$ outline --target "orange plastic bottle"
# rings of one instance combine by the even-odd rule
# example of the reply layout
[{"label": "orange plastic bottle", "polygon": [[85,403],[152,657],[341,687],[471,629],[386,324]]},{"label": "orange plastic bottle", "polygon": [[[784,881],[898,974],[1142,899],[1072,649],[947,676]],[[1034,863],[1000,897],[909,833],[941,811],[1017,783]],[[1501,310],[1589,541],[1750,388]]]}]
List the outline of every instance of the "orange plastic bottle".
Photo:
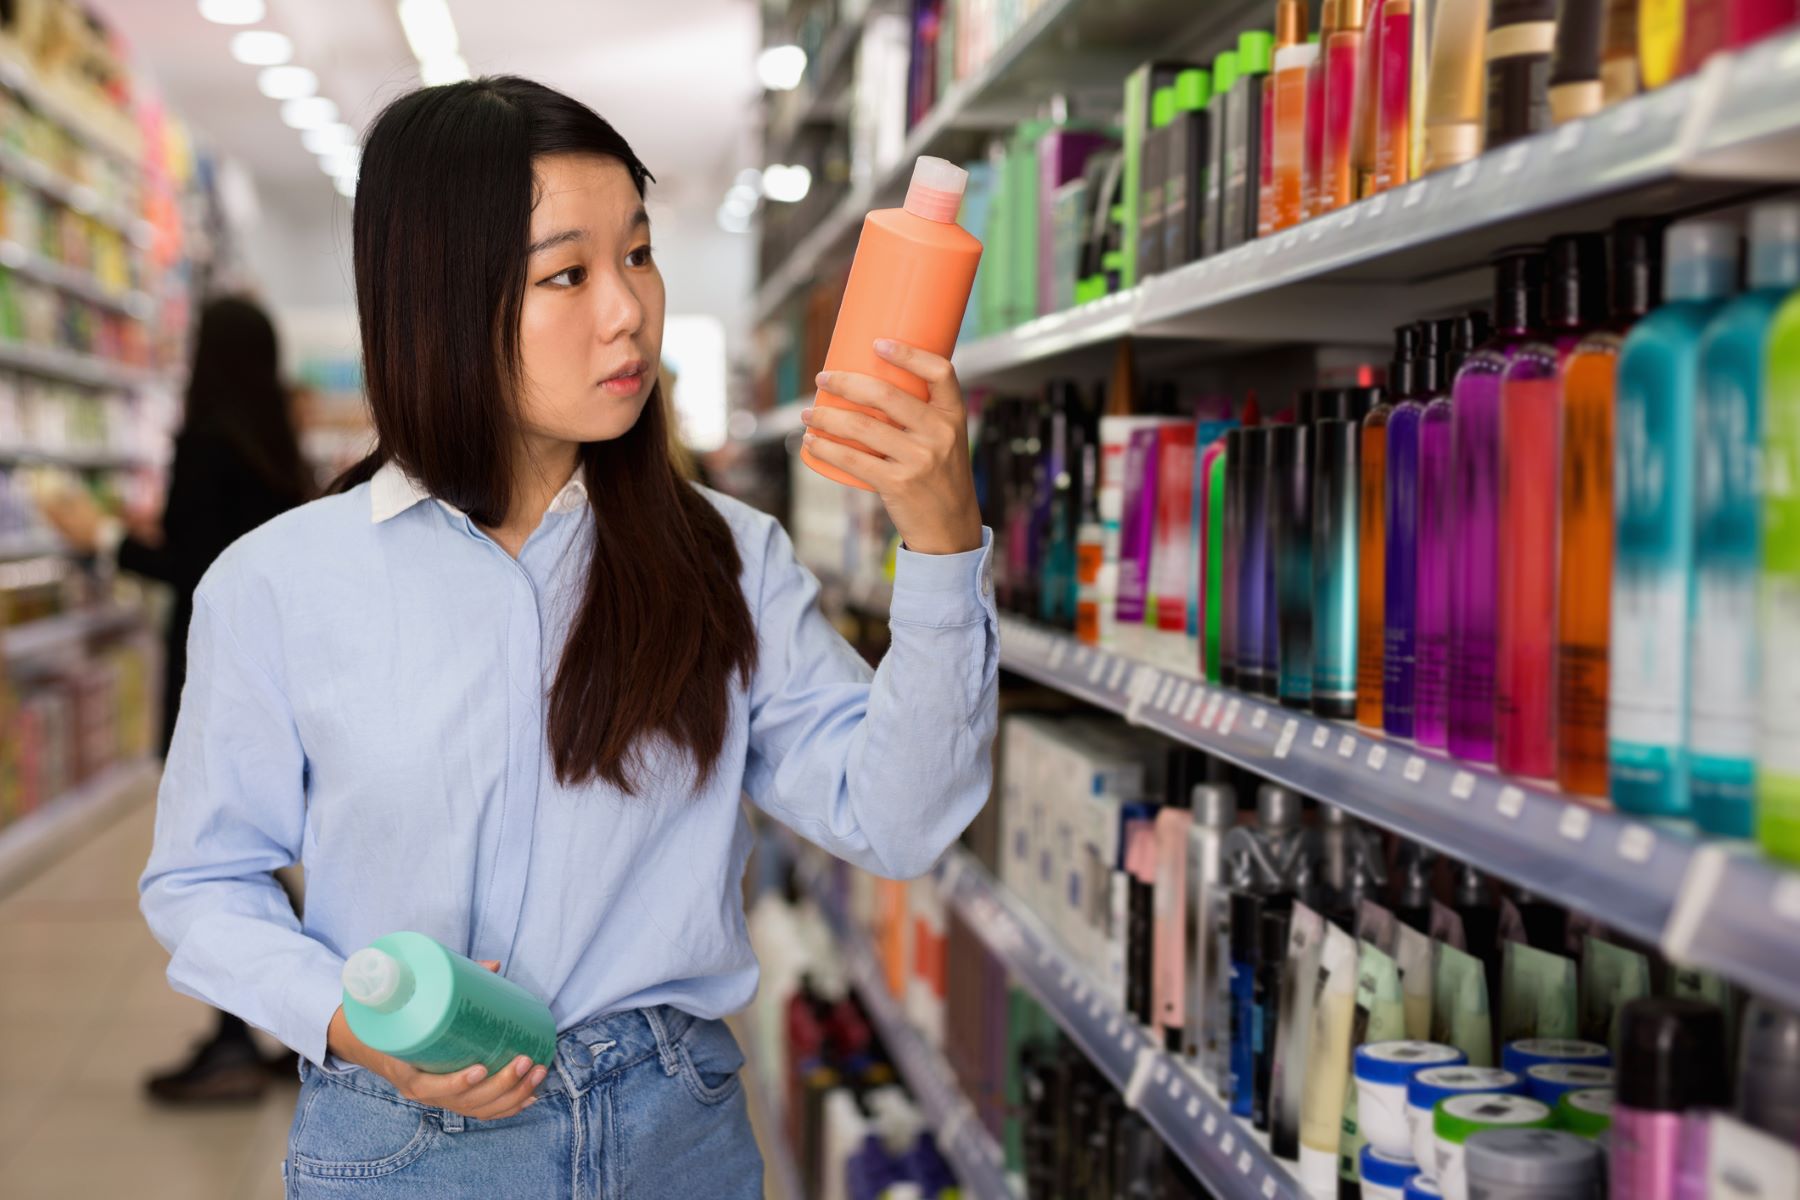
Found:
[{"label": "orange plastic bottle", "polygon": [[[954,223],[969,176],[962,168],[937,157],[918,158],[903,208],[871,211],[866,217],[825,362],[825,370],[864,374],[885,380],[925,401],[927,386],[914,375],[876,356],[874,341],[889,338],[948,358],[954,348],[982,250],[980,241]],[[802,459],[814,470],[838,482],[870,491],[866,485],[801,449]],[[847,408],[880,417],[877,413],[821,390],[815,403],[828,407]],[[849,439],[833,439],[865,450]]]}]

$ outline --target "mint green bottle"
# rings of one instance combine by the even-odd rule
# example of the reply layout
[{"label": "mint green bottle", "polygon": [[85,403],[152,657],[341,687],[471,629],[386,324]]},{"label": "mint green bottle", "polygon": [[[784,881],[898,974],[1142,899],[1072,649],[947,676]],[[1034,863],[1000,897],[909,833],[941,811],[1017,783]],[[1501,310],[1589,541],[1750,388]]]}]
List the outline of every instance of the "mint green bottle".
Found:
[{"label": "mint green bottle", "polygon": [[520,987],[421,933],[396,932],[351,955],[342,971],[344,1013],[354,1035],[366,1044],[432,1074],[448,1074],[481,1063],[491,1074],[504,1068],[521,1054],[537,1065],[553,1061],[556,1038],[555,1021],[547,1005]]}]

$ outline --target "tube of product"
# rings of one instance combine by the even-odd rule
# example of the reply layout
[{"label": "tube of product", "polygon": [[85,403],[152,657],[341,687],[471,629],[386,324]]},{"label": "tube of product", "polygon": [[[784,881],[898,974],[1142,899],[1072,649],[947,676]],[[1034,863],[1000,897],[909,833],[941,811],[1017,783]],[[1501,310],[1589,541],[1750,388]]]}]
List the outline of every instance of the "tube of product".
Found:
[{"label": "tube of product", "polygon": [[1260,694],[1270,699],[1277,699],[1279,695],[1280,643],[1281,632],[1278,581],[1281,560],[1284,552],[1280,540],[1283,527],[1278,518],[1282,490],[1290,483],[1277,473],[1274,454],[1275,432],[1284,426],[1270,426],[1270,435],[1265,444],[1266,461],[1264,474],[1265,536],[1263,579],[1263,654],[1264,672]]},{"label": "tube of product", "polygon": [[1303,141],[1304,72],[1294,78],[1295,93],[1289,97],[1287,106],[1291,118],[1299,119],[1291,160],[1294,167],[1293,218],[1284,225],[1278,223],[1278,203],[1275,164],[1276,140],[1280,133],[1277,93],[1283,52],[1307,44],[1308,3],[1304,0],[1277,0],[1271,66],[1263,80],[1264,104],[1263,125],[1262,184],[1258,236],[1264,236],[1298,222],[1298,170],[1300,162],[1298,151]]},{"label": "tube of product", "polygon": [[1471,1065],[1485,1067],[1494,1064],[1492,1030],[1486,970],[1480,960],[1458,948],[1439,942],[1436,953],[1431,1041],[1457,1046],[1466,1055]]},{"label": "tube of product", "polygon": [[1253,694],[1267,694],[1273,690],[1273,664],[1265,659],[1265,622],[1276,615],[1266,612],[1269,572],[1267,474],[1269,427],[1254,427],[1244,432],[1241,472],[1243,483],[1243,532],[1238,577],[1238,635],[1236,641],[1238,660],[1237,687]]},{"label": "tube of product", "polygon": [[1233,87],[1238,77],[1236,51],[1225,51],[1215,57],[1212,72],[1212,98],[1209,104],[1209,124],[1212,139],[1211,164],[1207,177],[1202,216],[1202,254],[1208,257],[1225,248],[1223,210],[1226,179],[1230,164],[1227,144],[1233,119]]},{"label": "tube of product", "polygon": [[1716,1007],[1702,1002],[1666,997],[1637,1000],[1625,1008],[1621,1021],[1621,1051],[1612,1124],[1612,1195],[1620,1200],[1678,1200],[1684,1118],[1690,1113],[1727,1106],[1725,1031],[1723,1015]]},{"label": "tube of product", "polygon": [[1160,440],[1154,426],[1134,429],[1127,446],[1119,560],[1118,594],[1115,606],[1116,634],[1120,648],[1128,653],[1135,653],[1144,647],[1143,624],[1150,597],[1150,577],[1159,471]]},{"label": "tube of product", "polygon": [[1289,935],[1281,989],[1282,1006],[1277,1029],[1271,1088],[1270,1152],[1284,1161],[1298,1161],[1301,1117],[1314,1008],[1321,980],[1320,966],[1326,922],[1319,913],[1303,904],[1295,904],[1289,920]]},{"label": "tube of product", "polygon": [[1616,1048],[1619,1014],[1627,1003],[1650,994],[1649,960],[1642,954],[1589,935],[1584,940],[1581,976],[1579,1033],[1582,1038]]},{"label": "tube of product", "polygon": [[1183,1024],[1183,1047],[1187,1056],[1199,1065],[1205,1077],[1214,1081],[1220,1035],[1229,1018],[1222,1019],[1216,1002],[1218,980],[1225,969],[1218,956],[1219,932],[1224,920],[1223,859],[1224,836],[1236,821],[1237,798],[1228,786],[1204,782],[1191,788],[1187,892],[1190,905],[1188,928],[1191,940],[1187,950],[1188,974],[1186,985],[1187,1016]]},{"label": "tube of product", "polygon": [[1308,41],[1317,49],[1310,57],[1306,75],[1303,149],[1301,183],[1301,220],[1310,219],[1324,210],[1321,206],[1322,177],[1326,122],[1325,93],[1325,44],[1337,21],[1337,0],[1323,0],[1321,30]]},{"label": "tube of product", "polygon": [[1313,1200],[1336,1200],[1339,1180],[1338,1159],[1344,1100],[1351,1067],[1352,1029],[1356,1008],[1358,948],[1356,940],[1333,923],[1327,925],[1321,961],[1321,982],[1314,1009],[1314,1025],[1308,1045],[1302,1113],[1299,1166],[1301,1185]]},{"label": "tube of product", "polygon": [[[1363,420],[1359,472],[1357,654],[1358,669],[1356,723],[1378,730],[1383,725],[1382,692],[1386,630],[1383,604],[1386,575],[1386,456],[1387,426],[1393,407],[1384,397]],[[1397,331],[1396,363],[1409,369],[1416,351],[1410,326]]]},{"label": "tube of product", "polygon": [[[1417,653],[1416,618],[1420,507],[1419,475],[1424,409],[1419,397],[1433,393],[1438,355],[1435,327],[1427,321],[1415,327],[1419,339],[1416,356],[1405,370],[1406,389],[1394,388],[1398,401],[1389,417],[1386,444],[1383,618],[1384,631],[1382,705],[1384,729],[1393,737],[1414,737],[1414,708]],[[1421,378],[1429,364],[1429,379]]]},{"label": "tube of product", "polygon": [[1638,22],[1637,0],[1603,0],[1601,65],[1602,107],[1610,107],[1637,94],[1640,89],[1637,40]]},{"label": "tube of product", "polygon": [[1400,973],[1405,1009],[1405,1037],[1415,1041],[1426,1041],[1431,1037],[1434,988],[1434,953],[1431,939],[1423,932],[1402,921],[1396,930],[1395,957]]},{"label": "tube of product", "polygon": [[1233,1115],[1248,1118],[1254,1115],[1256,1092],[1255,1082],[1256,1045],[1260,1028],[1255,1000],[1255,988],[1262,919],[1268,898],[1251,891],[1233,891],[1230,898],[1230,972],[1229,993],[1231,998],[1230,1067],[1228,1094]]},{"label": "tube of product", "polygon": [[1244,539],[1245,429],[1232,429],[1226,435],[1224,500],[1223,507],[1223,550],[1218,607],[1220,624],[1219,633],[1219,681],[1228,687],[1237,687],[1240,671],[1240,656],[1238,648],[1238,607],[1242,556],[1245,550]]},{"label": "tube of product", "polygon": [[1144,139],[1140,180],[1137,277],[1140,281],[1165,269],[1164,199],[1172,148],[1169,128],[1174,119],[1176,106],[1175,86],[1171,85],[1156,88],[1152,95],[1150,126]]},{"label": "tube of product", "polygon": [[1292,902],[1284,901],[1265,905],[1260,917],[1258,955],[1253,995],[1257,1025],[1256,1039],[1253,1048],[1253,1088],[1252,1120],[1254,1128],[1266,1132],[1270,1130],[1278,1104],[1274,1071],[1280,1019],[1284,1001],[1282,991],[1292,907]]},{"label": "tube of product", "polygon": [[[1405,1032],[1404,1001],[1397,963],[1389,953],[1367,940],[1360,940],[1357,1004],[1351,1043],[1352,1047],[1370,1043],[1403,1040]],[[1360,1126],[1357,1086],[1353,1075],[1347,1081],[1339,1150],[1339,1179],[1355,1183],[1362,1148],[1368,1141]]]},{"label": "tube of product", "polygon": [[1272,225],[1274,230],[1283,230],[1298,224],[1305,216],[1306,157],[1308,152],[1308,91],[1319,55],[1319,46],[1303,42],[1276,51],[1273,78],[1274,97],[1272,178],[1273,182]]},{"label": "tube of product", "polygon": [[1225,626],[1222,605],[1225,591],[1226,509],[1229,472],[1226,452],[1227,440],[1223,439],[1218,443],[1218,453],[1207,465],[1206,500],[1206,522],[1203,535],[1204,589],[1202,624],[1202,662],[1207,680],[1216,683],[1222,682],[1223,635]]},{"label": "tube of product", "polygon": [[1414,0],[1383,0],[1380,10],[1379,75],[1376,86],[1376,118],[1373,191],[1378,192],[1403,185],[1411,179],[1411,157],[1412,108],[1411,104]]},{"label": "tube of product", "polygon": [[1547,72],[1556,37],[1555,0],[1495,0],[1485,46],[1487,89],[1485,148],[1492,149],[1550,127]]},{"label": "tube of product", "polygon": [[1210,71],[1196,68],[1181,72],[1174,87],[1174,114],[1169,129],[1169,168],[1163,188],[1164,267],[1169,270],[1200,258],[1201,221],[1211,146],[1210,114],[1208,110],[1212,95]]},{"label": "tube of product", "polygon": [[1531,1038],[1573,1038],[1578,1030],[1576,968],[1573,960],[1520,943],[1508,943],[1504,948],[1502,997],[1499,1039],[1503,1044]]},{"label": "tube of product", "polygon": [[1190,941],[1187,927],[1189,875],[1190,833],[1192,828],[1191,787],[1198,770],[1198,755],[1182,748],[1171,752],[1166,775],[1165,801],[1155,820],[1157,851],[1154,891],[1153,1008],[1167,1047],[1174,1054],[1182,1051],[1187,1005],[1186,988],[1189,972],[1186,958]]},{"label": "tube of product", "polygon": [[1226,137],[1228,162],[1221,204],[1221,249],[1231,249],[1257,237],[1262,172],[1261,155],[1263,136],[1263,83],[1273,63],[1273,39],[1267,31],[1252,30],[1241,33],[1236,51],[1236,76],[1232,84]]},{"label": "tube of product", "polygon": [[1548,86],[1548,99],[1552,120],[1558,125],[1599,111],[1605,101],[1601,77],[1601,47],[1605,0],[1558,0],[1555,37]]},{"label": "tube of product", "polygon": [[1358,48],[1357,73],[1353,110],[1350,151],[1353,200],[1367,197],[1375,192],[1377,127],[1380,102],[1380,76],[1386,0],[1370,0],[1364,17],[1363,38]]},{"label": "tube of product", "polygon": [[1436,13],[1428,73],[1425,124],[1426,151],[1424,169],[1428,173],[1469,161],[1482,152],[1485,45],[1488,27],[1488,5],[1486,0],[1440,0]]},{"label": "tube of product", "polygon": [[1313,429],[1316,444],[1312,526],[1313,540],[1313,711],[1320,716],[1347,720],[1355,715],[1357,691],[1358,478],[1360,426],[1349,420],[1320,420]]},{"label": "tube of product", "polygon": [[1338,0],[1338,26],[1328,29],[1323,42],[1325,119],[1318,212],[1330,212],[1351,202],[1356,197],[1352,164],[1352,144],[1355,120],[1359,65],[1368,11],[1366,0]]}]

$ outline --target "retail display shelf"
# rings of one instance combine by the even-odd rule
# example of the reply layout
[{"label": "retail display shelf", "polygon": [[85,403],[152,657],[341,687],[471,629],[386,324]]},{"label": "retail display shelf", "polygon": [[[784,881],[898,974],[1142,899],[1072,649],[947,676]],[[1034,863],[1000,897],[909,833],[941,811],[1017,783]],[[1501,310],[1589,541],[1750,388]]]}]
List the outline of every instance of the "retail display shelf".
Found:
[{"label": "retail display shelf", "polygon": [[1165,1052],[1150,1034],[1125,1013],[1085,973],[1054,934],[960,846],[949,853],[937,868],[945,899],[1017,981],[1023,984],[1099,1069],[1219,1200],[1305,1200],[1303,1191],[1284,1165],[1269,1154],[1259,1135],[1235,1116],[1187,1062]]},{"label": "retail display shelf", "polygon": [[118,630],[138,622],[143,617],[139,609],[119,605],[109,605],[40,619],[0,630],[0,657],[10,664],[31,662],[81,644],[89,637]]},{"label": "retail display shelf", "polygon": [[0,84],[24,99],[40,112],[96,149],[135,169],[139,166],[140,147],[135,144],[136,132],[130,117],[119,113],[116,126],[108,128],[103,124],[44,81],[24,58],[22,50],[10,38],[0,45]]},{"label": "retail display shelf", "polygon": [[766,126],[765,141],[770,161],[785,162],[803,128],[831,119],[842,121],[847,117],[847,86],[841,69],[853,59],[863,32],[864,17],[834,27],[821,45],[812,66],[809,83],[801,93],[789,93],[773,106],[779,110]]},{"label": "retail display shelf", "polygon": [[124,469],[147,464],[151,460],[144,454],[113,451],[101,448],[90,449],[76,448],[62,449],[0,446],[0,462],[55,465],[78,469]]},{"label": "retail display shelf", "polygon": [[149,315],[154,305],[146,293],[136,291],[120,294],[102,287],[89,272],[70,267],[33,251],[14,241],[0,241],[0,264],[26,277],[68,293],[95,305],[141,320]]},{"label": "retail display shelf", "polygon": [[154,794],[150,786],[157,776],[157,764],[149,758],[137,758],[107,768],[92,779],[0,829],[0,898],[12,892],[67,850],[103,828],[124,809]]},{"label": "retail display shelf", "polygon": [[150,225],[122,206],[105,201],[90,187],[70,180],[53,168],[12,147],[0,145],[0,173],[25,183],[67,207],[123,234],[136,245],[145,246],[152,234]]},{"label": "retail display shelf", "polygon": [[1489,284],[1481,269],[1500,248],[1559,232],[1601,228],[1618,217],[1643,213],[1677,213],[1800,179],[1800,32],[1791,32],[1733,54],[1716,55],[1700,73],[1598,114],[1512,144],[1293,228],[1149,279],[1129,291],[959,346],[955,362],[964,384],[1002,382],[1023,368],[1124,336],[1252,343],[1387,344],[1395,324],[1432,309],[1480,299]]},{"label": "retail display shelf", "polygon": [[1085,645],[1067,635],[1012,618],[1002,618],[1001,666],[1310,795],[1574,909],[1592,913],[1610,927],[1661,947],[1672,960],[1711,969],[1782,1004],[1800,1004],[1800,874],[1774,865],[1745,844],[1705,842],[1680,823],[1661,823],[1579,803],[1546,786],[1507,777],[1352,725],[1321,719],[1113,652]]},{"label": "retail display shelf", "polygon": [[953,152],[953,141],[973,130],[1001,130],[1043,107],[1054,94],[1085,86],[1115,87],[1145,54],[1170,48],[1171,31],[1179,31],[1184,40],[1204,40],[1212,33],[1239,28],[1242,18],[1259,9],[1254,0],[1233,0],[1197,11],[1191,0],[1137,0],[1129,5],[1107,0],[1044,0],[977,72],[951,86],[922,120],[911,129],[898,156],[874,178],[852,187],[830,213],[786,255],[785,260],[762,281],[752,301],[752,322],[768,321],[795,290],[817,275],[833,255],[848,247],[868,210],[901,202],[917,156]]},{"label": "retail display shelf", "polygon": [[95,356],[67,350],[15,342],[0,342],[0,369],[18,370],[50,378],[98,388],[126,390],[147,382],[152,375],[148,370],[117,363]]},{"label": "retail display shelf", "polygon": [[927,1043],[889,992],[869,941],[831,900],[819,877],[824,861],[812,854],[799,859],[800,879],[826,916],[844,959],[849,978],[896,1067],[936,1137],[938,1147],[963,1184],[964,1194],[976,1200],[1015,1200],[1016,1195],[1007,1179],[1002,1149],[983,1126],[941,1052]]}]

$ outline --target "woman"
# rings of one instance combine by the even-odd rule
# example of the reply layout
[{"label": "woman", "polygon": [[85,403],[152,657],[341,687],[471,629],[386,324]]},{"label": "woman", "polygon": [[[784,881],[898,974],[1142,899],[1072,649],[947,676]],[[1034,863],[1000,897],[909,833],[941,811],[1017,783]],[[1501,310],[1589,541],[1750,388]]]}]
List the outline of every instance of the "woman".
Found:
[{"label": "woman", "polygon": [[[168,584],[174,593],[166,634],[161,750],[166,759],[181,699],[195,591],[207,569],[229,545],[264,522],[306,500],[313,491],[280,377],[278,341],[273,325],[262,309],[247,299],[226,296],[203,306],[196,338],[182,426],[175,439],[166,505],[160,525],[131,534],[101,512],[85,492],[68,489],[44,503],[45,515],[75,548],[115,560],[119,568]],[[251,1101],[263,1094],[271,1074],[242,1019],[221,1011],[217,1031],[182,1064],[150,1078],[145,1086],[153,1099],[173,1104]]]},{"label": "woman", "polygon": [[[522,79],[496,78],[421,90],[393,103],[367,135],[353,224],[355,278],[377,449],[337,494],[278,519],[225,554],[197,594],[186,703],[161,791],[156,845],[143,880],[143,911],[171,955],[172,985],[235,1011],[301,1053],[303,1083],[285,1165],[290,1195],[739,1197],[760,1195],[761,1168],[736,1074],[743,1060],[719,1017],[747,1004],[757,984],[738,889],[751,839],[740,796],[852,862],[889,876],[922,874],[983,804],[996,715],[997,627],[963,431],[963,403],[948,362],[902,345],[885,348],[891,362],[929,382],[929,403],[869,377],[829,377],[830,390],[894,417],[895,427],[851,412],[814,412],[813,429],[862,442],[876,454],[818,439],[817,452],[877,489],[901,533],[889,655],[873,676],[816,611],[817,587],[772,519],[680,480],[666,442],[669,415],[656,380],[665,300],[642,200],[649,173],[610,125],[573,100]],[[395,929],[416,929],[497,968],[551,1005],[561,1034],[554,1062],[426,1075],[357,1041],[341,1012],[339,974],[345,955]],[[289,911],[268,873],[303,857],[309,890],[303,922]]]}]

